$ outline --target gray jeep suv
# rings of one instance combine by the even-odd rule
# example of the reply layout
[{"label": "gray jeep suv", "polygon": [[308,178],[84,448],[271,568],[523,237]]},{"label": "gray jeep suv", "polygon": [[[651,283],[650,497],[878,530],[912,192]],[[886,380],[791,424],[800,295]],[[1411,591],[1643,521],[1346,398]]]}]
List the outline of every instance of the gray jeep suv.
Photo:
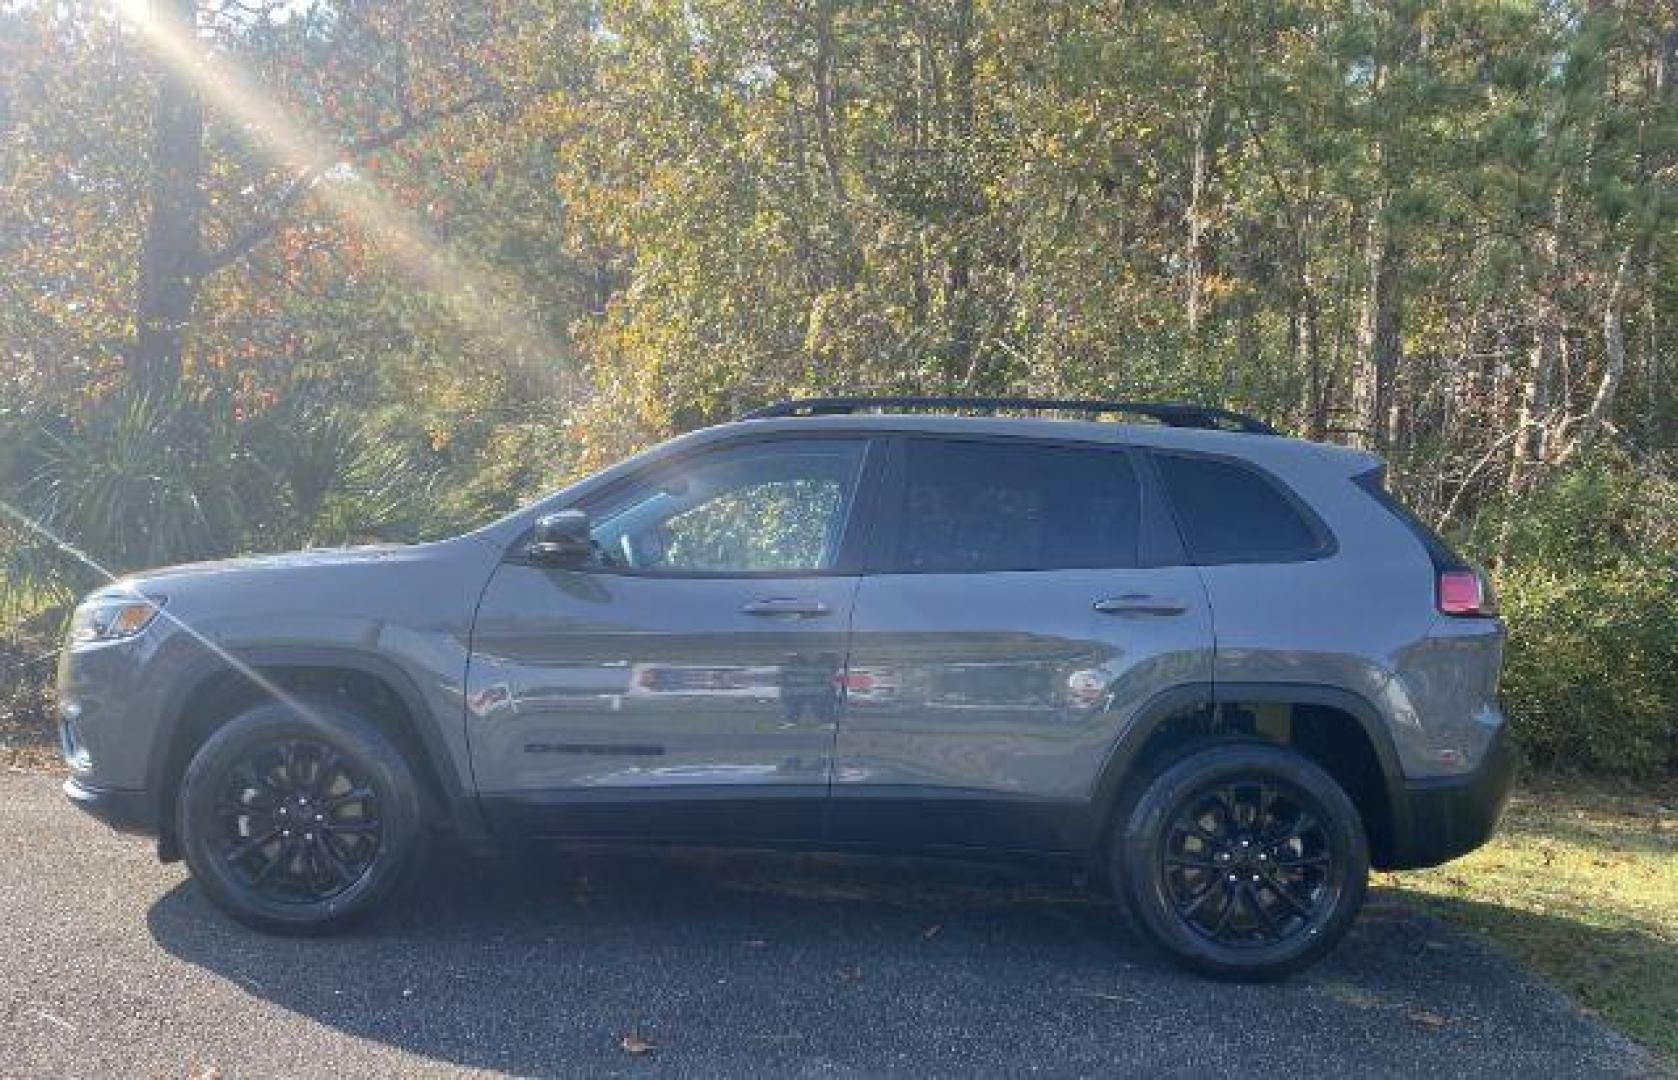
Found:
[{"label": "gray jeep suv", "polygon": [[1385,493],[1379,459],[1357,451],[1282,438],[1251,417],[1195,406],[997,399],[851,399],[790,402],[665,443],[482,529],[445,542],[251,558],[158,570],[101,588],[77,610],[59,674],[68,797],[115,826],[156,835],[162,859],[185,858],[205,894],[236,918],[267,931],[332,931],[379,908],[409,880],[432,838],[651,841],[961,853],[1014,852],[1097,860],[1143,932],[1177,960],[1216,976],[1275,977],[1313,962],[1349,928],[1370,869],[1434,865],[1480,845],[1496,826],[1513,768],[1496,694],[1503,633],[1485,580]]}]

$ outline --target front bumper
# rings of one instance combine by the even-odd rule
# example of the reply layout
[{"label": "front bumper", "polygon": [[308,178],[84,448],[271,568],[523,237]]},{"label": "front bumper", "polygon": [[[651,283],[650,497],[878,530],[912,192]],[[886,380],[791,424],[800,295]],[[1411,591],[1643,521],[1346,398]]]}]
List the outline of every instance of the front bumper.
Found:
[{"label": "front bumper", "polygon": [[87,785],[74,776],[63,782],[63,793],[77,806],[120,832],[154,836],[158,833],[155,801],[146,792],[101,788]]},{"label": "front bumper", "polygon": [[1517,756],[1505,726],[1499,728],[1479,767],[1467,776],[1407,781],[1400,804],[1395,807],[1394,845],[1389,859],[1382,860],[1381,869],[1415,869],[1438,865],[1480,847],[1492,836],[1507,804],[1515,778]]}]

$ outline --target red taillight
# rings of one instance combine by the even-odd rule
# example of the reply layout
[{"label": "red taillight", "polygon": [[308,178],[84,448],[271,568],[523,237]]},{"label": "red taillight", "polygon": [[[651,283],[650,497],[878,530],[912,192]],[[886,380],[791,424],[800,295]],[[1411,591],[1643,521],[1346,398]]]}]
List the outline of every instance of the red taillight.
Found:
[{"label": "red taillight", "polygon": [[1496,614],[1495,602],[1481,575],[1472,569],[1453,569],[1440,572],[1437,581],[1437,600],[1440,613],[1451,616],[1491,616]]}]

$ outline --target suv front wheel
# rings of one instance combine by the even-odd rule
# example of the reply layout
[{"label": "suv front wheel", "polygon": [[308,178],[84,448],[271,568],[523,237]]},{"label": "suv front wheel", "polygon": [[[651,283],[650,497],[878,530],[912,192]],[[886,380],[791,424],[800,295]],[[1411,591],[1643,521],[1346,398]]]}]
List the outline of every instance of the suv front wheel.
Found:
[{"label": "suv front wheel", "polygon": [[425,840],[416,779],[404,756],[374,724],[329,700],[305,699],[256,706],[215,731],[193,757],[183,777],[178,808],[178,828],[186,861],[208,898],[235,919],[261,930],[290,934],[318,934],[336,931],[375,912],[406,881],[419,862]]},{"label": "suv front wheel", "polygon": [[1331,949],[1350,927],[1363,901],[1368,873],[1368,848],[1360,816],[1344,790],[1320,767],[1293,751],[1269,743],[1211,744],[1174,761],[1147,781],[1115,827],[1109,864],[1115,888],[1147,935],[1176,961],[1203,974],[1236,979],[1274,979],[1306,967]]}]

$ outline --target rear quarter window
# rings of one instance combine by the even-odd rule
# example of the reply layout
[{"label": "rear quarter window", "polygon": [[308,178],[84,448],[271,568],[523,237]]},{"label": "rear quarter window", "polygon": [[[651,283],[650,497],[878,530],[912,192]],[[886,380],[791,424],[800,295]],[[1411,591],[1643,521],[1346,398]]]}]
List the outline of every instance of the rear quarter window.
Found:
[{"label": "rear quarter window", "polygon": [[1334,548],[1331,536],[1279,482],[1260,469],[1226,459],[1155,452],[1154,459],[1166,489],[1191,563],[1200,564],[1304,561],[1325,556]]}]

